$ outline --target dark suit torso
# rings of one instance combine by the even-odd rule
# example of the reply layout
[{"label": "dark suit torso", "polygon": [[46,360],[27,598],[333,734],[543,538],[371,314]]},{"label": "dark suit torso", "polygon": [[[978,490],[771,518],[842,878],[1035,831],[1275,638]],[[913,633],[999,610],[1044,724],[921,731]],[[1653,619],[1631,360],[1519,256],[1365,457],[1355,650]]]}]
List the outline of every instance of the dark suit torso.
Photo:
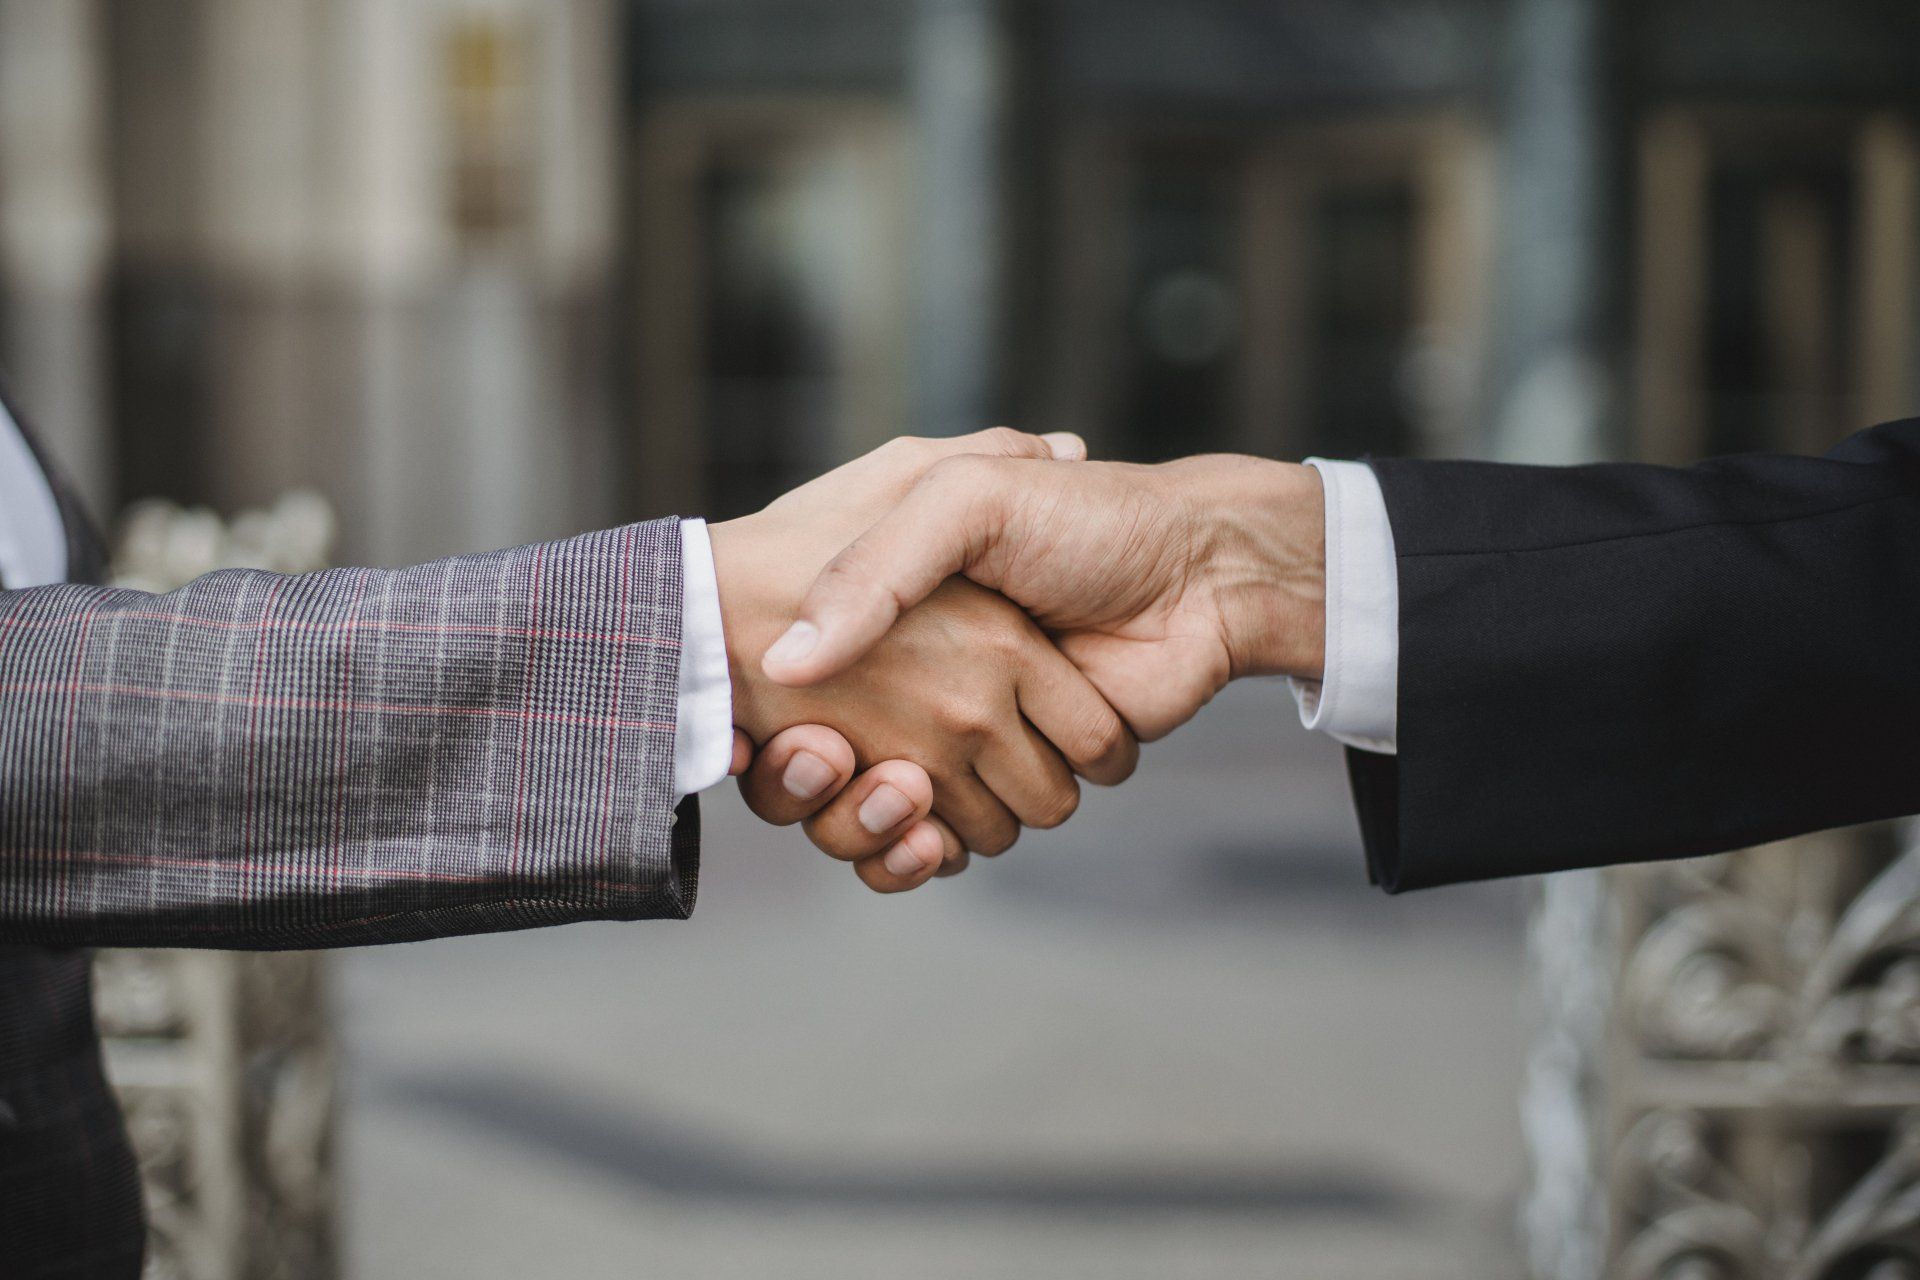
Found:
[{"label": "dark suit torso", "polygon": [[[141,1272],[145,1229],[137,1167],[116,1102],[104,1078],[91,1001],[89,956],[85,950],[0,944],[0,1274],[19,1280],[131,1280]],[[68,577],[79,582],[97,581],[103,568],[100,545],[73,492],[52,469],[11,401],[4,402],[43,464],[61,513],[68,545]]]}]

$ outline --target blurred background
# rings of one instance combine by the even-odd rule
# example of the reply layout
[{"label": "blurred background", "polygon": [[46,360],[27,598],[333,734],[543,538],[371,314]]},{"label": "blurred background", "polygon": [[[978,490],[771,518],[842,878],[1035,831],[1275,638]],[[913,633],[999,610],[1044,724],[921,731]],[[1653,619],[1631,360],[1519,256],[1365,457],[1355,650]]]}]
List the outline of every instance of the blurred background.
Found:
[{"label": "blurred background", "polygon": [[[1199,451],[1681,460],[1741,448],[1812,450],[1914,405],[1920,155],[1920,7],[1890,0],[0,0],[0,368],[103,516],[150,496],[232,512],[314,489],[338,517],[338,560],[395,564],[671,513],[732,516],[897,433],[947,434],[996,423],[1083,432],[1098,456],[1153,459]],[[1585,1254],[1540,1245],[1581,1209],[1529,1192],[1521,1129],[1564,1155],[1540,1072],[1599,1073],[1607,1030],[1529,1054],[1521,977],[1528,968],[1521,889],[1481,886],[1390,901],[1367,890],[1336,749],[1301,732],[1283,687],[1247,685],[1145,759],[1138,781],[994,864],[900,901],[870,900],[841,869],[714,794],[700,913],[689,925],[595,926],[340,955],[326,976],[341,1079],[337,1180],[320,1200],[338,1241],[276,1270],[204,1247],[195,1275],[831,1277],[1504,1277],[1591,1274],[1639,1228],[1626,1198],[1605,1209]],[[181,1215],[217,1184],[245,1203],[232,1132],[169,1171]],[[1569,1159],[1595,1178],[1618,1116]]]}]

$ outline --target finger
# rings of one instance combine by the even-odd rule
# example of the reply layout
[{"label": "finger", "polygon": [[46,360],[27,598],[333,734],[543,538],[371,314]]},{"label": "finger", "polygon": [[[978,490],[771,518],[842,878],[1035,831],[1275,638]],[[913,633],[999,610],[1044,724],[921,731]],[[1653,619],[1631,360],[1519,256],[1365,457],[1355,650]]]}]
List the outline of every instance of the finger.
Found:
[{"label": "finger", "polygon": [[854,777],[856,766],[854,750],[837,731],[821,725],[800,725],[777,733],[755,756],[739,783],[741,793],[750,810],[763,820],[775,825],[790,825],[813,815],[837,797]]},{"label": "finger", "polygon": [[882,637],[902,613],[983,555],[997,539],[1007,506],[1013,468],[1041,465],[973,455],[950,457],[930,468],[894,508],[831,561],[813,582],[790,629],[763,655],[762,670],[775,683],[794,686],[813,684],[847,667]]},{"label": "finger", "polygon": [[1036,647],[1029,667],[1020,674],[1017,685],[1018,704],[1027,721],[1067,760],[1073,771],[1097,785],[1112,786],[1126,780],[1136,770],[1140,745],[1125,721],[1078,668],[1050,642]]},{"label": "finger", "polygon": [[857,861],[854,865],[855,875],[874,892],[895,893],[916,888],[938,874],[945,874],[945,868],[966,855],[956,834],[937,818],[928,818],[913,825],[900,840],[882,852]]},{"label": "finger", "polygon": [[1083,438],[1074,433],[1061,431],[1046,433],[1040,437],[1048,444],[1052,460],[1061,461],[1085,461],[1089,455],[1088,446]]},{"label": "finger", "polygon": [[754,756],[754,749],[751,739],[737,726],[733,731],[733,741],[729,772],[729,776],[738,776],[744,773],[752,763]]},{"label": "finger", "polygon": [[1127,708],[1126,724],[1139,742],[1155,742],[1186,722],[1209,701],[1218,687],[1210,673],[1216,669],[1208,653],[1193,645],[1173,645],[1172,657],[1154,662],[1139,661],[1141,642],[1089,630],[1059,636],[1055,641],[1062,654],[1081,671],[1110,706]]},{"label": "finger", "polygon": [[1020,836],[1020,824],[1010,809],[978,777],[967,777],[950,782],[943,780],[936,796],[937,814],[954,829],[965,850],[987,856],[996,856],[1012,846]]},{"label": "finger", "polygon": [[942,835],[943,857],[941,867],[935,874],[942,877],[956,874],[966,869],[971,857],[960,838],[946,822],[937,815],[930,815],[926,821]]},{"label": "finger", "polygon": [[901,838],[910,827],[927,816],[934,799],[934,785],[922,767],[908,760],[883,761],[859,776],[830,803],[806,821],[805,832],[815,845],[832,857],[853,862],[885,850]]},{"label": "finger", "polygon": [[985,743],[976,759],[975,770],[982,783],[1011,811],[1023,826],[1035,828],[1054,828],[1065,822],[1077,808],[1080,799],[1079,786],[1069,766],[1052,745],[1022,719],[1013,716],[1014,724]]},{"label": "finger", "polygon": [[[839,621],[802,610],[800,617],[763,657],[762,669],[778,683],[811,684],[847,665],[881,636],[900,612],[925,595],[960,564],[956,559],[952,571],[922,565],[910,576],[918,585],[902,584],[890,596],[873,594],[862,572],[851,575],[869,598],[860,606],[861,620],[843,638],[837,636],[824,651],[816,644],[825,623]],[[953,485],[964,474],[979,483],[992,477],[977,464],[1004,463],[1009,460],[1075,462],[1088,458],[1086,442],[1072,431],[1032,435],[1001,426],[962,436],[936,439],[899,438],[882,447],[920,471],[907,495],[910,500],[932,480],[935,488]],[[820,583],[858,567],[868,552],[844,554],[816,580],[815,593],[820,596]],[[942,544],[938,536],[922,540],[922,552],[931,551],[935,562],[954,556],[961,548]],[[850,606],[831,590],[817,601],[832,615]],[[928,494],[919,494],[916,502],[937,510],[943,503]],[[920,527],[916,520],[905,527]]]},{"label": "finger", "polygon": [[1086,460],[1088,450],[1084,439],[1074,433],[1062,431],[1031,435],[1002,425],[980,431],[957,436],[932,438],[925,442],[933,445],[936,456],[980,455],[998,457],[1062,461]]}]

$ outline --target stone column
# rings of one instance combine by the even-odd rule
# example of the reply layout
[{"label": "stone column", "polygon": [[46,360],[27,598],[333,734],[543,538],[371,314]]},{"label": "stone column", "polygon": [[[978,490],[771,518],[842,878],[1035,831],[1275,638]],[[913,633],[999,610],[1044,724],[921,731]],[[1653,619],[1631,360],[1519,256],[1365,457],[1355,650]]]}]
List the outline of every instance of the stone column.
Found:
[{"label": "stone column", "polygon": [[917,0],[909,60],[910,92],[916,154],[914,289],[915,293],[914,430],[927,434],[958,434],[990,426],[1006,410],[1004,321],[1008,265],[1008,140],[1014,52],[1002,0]]},{"label": "stone column", "polygon": [[295,485],[339,491],[340,422],[319,430],[314,400],[329,379],[324,368],[327,340],[317,325],[316,216],[323,181],[313,161],[321,123],[315,110],[314,0],[201,0],[201,54],[196,117],[202,138],[201,198],[193,251],[210,300],[207,401],[202,450],[210,495],[221,508],[262,502]]},{"label": "stone column", "polygon": [[101,34],[94,0],[0,0],[0,306],[0,359],[35,423],[97,511],[112,489],[112,462],[106,427],[101,308],[110,226],[103,148]]},{"label": "stone column", "polygon": [[613,278],[619,9],[608,0],[397,5],[387,0],[326,0],[321,25],[329,62],[317,89],[329,131],[319,147],[322,269],[340,315],[349,416],[360,432],[353,483],[343,488],[365,508],[364,522],[350,522],[344,554],[394,563],[565,534],[613,519],[610,411],[597,394]]},{"label": "stone column", "polygon": [[445,273],[451,253],[443,201],[444,157],[434,113],[444,72],[423,6],[391,4],[384,0],[326,0],[320,20],[325,69],[316,84],[317,112],[330,123],[315,161],[322,171],[318,254],[323,287],[337,310],[337,359],[344,419],[355,426],[354,475],[342,485],[361,510],[349,513],[343,556],[391,563],[465,549],[460,509],[469,497],[462,470],[433,462],[459,452],[459,442],[443,438],[447,350],[422,323],[435,282]]},{"label": "stone column", "polygon": [[1599,0],[1513,0],[1504,101],[1496,288],[1492,452],[1504,460],[1549,463],[1589,461],[1612,453],[1611,414],[1615,350],[1609,282],[1619,276],[1613,205],[1618,188],[1615,141],[1609,136],[1607,7]]},{"label": "stone column", "polygon": [[[1535,1025],[1522,1106],[1534,1177],[1521,1216],[1530,1269],[1541,1280],[1912,1280],[1920,1275],[1920,846],[1911,823],[1903,835],[1881,830],[1830,832],[1716,858],[1549,877],[1540,884],[1529,932]],[[1509,98],[1492,453],[1513,460],[1566,464],[1618,453],[1612,406],[1616,349],[1610,282],[1622,278],[1612,211],[1617,142],[1605,131],[1606,41],[1601,0],[1516,0]],[[1871,260],[1860,311],[1863,375],[1881,390],[1905,385],[1914,280],[1910,164],[1903,130],[1890,123],[1865,135],[1859,160],[1867,181],[1861,236]],[[1671,118],[1651,138],[1661,162],[1692,188],[1711,157]],[[1666,430],[1689,427],[1700,406],[1648,398]],[[1639,246],[1655,267],[1675,257],[1675,244]],[[1708,232],[1703,219],[1683,218],[1702,245]]]},{"label": "stone column", "polygon": [[[1489,452],[1502,460],[1547,463],[1587,462],[1610,454],[1614,348],[1608,292],[1616,246],[1610,209],[1612,146],[1607,133],[1607,38],[1602,0],[1513,0],[1506,57],[1496,268]],[[1595,872],[1548,877],[1538,888],[1529,923],[1534,1031],[1521,1109],[1535,1177],[1521,1215],[1529,1264],[1541,1280],[1598,1280],[1606,1264],[1608,1218],[1601,1180],[1606,1138],[1595,1122],[1596,1097],[1602,1092],[1609,997],[1607,956],[1612,906],[1604,879]]]}]

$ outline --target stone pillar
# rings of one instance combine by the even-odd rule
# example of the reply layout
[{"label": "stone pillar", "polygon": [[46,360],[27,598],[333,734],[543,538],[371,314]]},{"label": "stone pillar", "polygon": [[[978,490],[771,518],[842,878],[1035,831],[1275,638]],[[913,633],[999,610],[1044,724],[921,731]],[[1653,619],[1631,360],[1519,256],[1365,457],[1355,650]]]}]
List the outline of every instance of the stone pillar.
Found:
[{"label": "stone pillar", "polygon": [[909,61],[910,91],[916,150],[914,287],[915,294],[914,431],[930,435],[958,434],[991,426],[1006,410],[1005,301],[1010,252],[1007,222],[1010,112],[1014,52],[1002,0],[917,0]]},{"label": "stone pillar", "polygon": [[112,462],[106,427],[101,311],[110,222],[103,156],[101,34],[94,0],[0,0],[0,308],[0,361],[38,428],[96,511],[112,490]]},{"label": "stone pillar", "polygon": [[452,256],[441,197],[443,156],[432,110],[444,68],[434,56],[425,7],[377,0],[326,0],[320,21],[326,69],[316,84],[319,113],[331,123],[317,162],[322,168],[319,273],[338,313],[337,361],[344,418],[356,427],[355,475],[342,487],[357,499],[359,521],[349,518],[343,556],[392,563],[467,548],[443,510],[468,498],[463,472],[431,465],[460,446],[443,437],[447,350],[423,332],[428,297]]},{"label": "stone pillar", "polygon": [[[1541,1280],[1915,1280],[1920,1277],[1920,840],[1908,829],[1829,832],[1716,858],[1548,877],[1540,884],[1529,931],[1535,1030],[1521,1105],[1534,1176],[1521,1216],[1530,1271]],[[1509,96],[1492,453],[1511,460],[1566,464],[1618,453],[1612,413],[1616,350],[1610,282],[1623,278],[1612,212],[1617,141],[1605,133],[1606,37],[1601,0],[1515,0]],[[1862,391],[1884,393],[1906,384],[1914,282],[1911,165],[1905,131],[1891,122],[1866,134],[1859,159],[1867,176],[1861,309]],[[1709,159],[1670,120],[1652,136],[1662,161],[1696,183]],[[1650,396],[1664,430],[1691,425],[1699,406]],[[1639,246],[1650,271],[1674,257],[1673,244]]]},{"label": "stone pillar", "polygon": [[201,453],[208,471],[207,492],[218,507],[257,503],[293,486],[313,486],[338,493],[339,429],[315,432],[314,399],[327,380],[315,307],[317,217],[323,180],[314,163],[321,125],[315,109],[314,0],[201,0],[201,59],[197,113],[202,140],[202,189],[193,252],[211,303],[205,364],[209,372]]},{"label": "stone pillar", "polygon": [[1614,142],[1609,135],[1607,6],[1600,0],[1513,0],[1504,101],[1496,291],[1492,452],[1503,460],[1548,463],[1586,462],[1610,454],[1614,350],[1610,281],[1617,277],[1614,193],[1618,190]]},{"label": "stone pillar", "polygon": [[[1490,454],[1507,461],[1573,464],[1610,454],[1613,340],[1607,281],[1615,276],[1610,169],[1614,153],[1607,132],[1607,44],[1603,0],[1512,0],[1505,68],[1492,364]],[[1537,889],[1529,924],[1534,1032],[1521,1109],[1535,1177],[1521,1214],[1529,1264],[1540,1280],[1599,1280],[1605,1265],[1609,1224],[1601,1180],[1606,1140],[1593,1117],[1604,1082],[1612,902],[1599,873],[1575,873],[1546,878]]]},{"label": "stone pillar", "polygon": [[315,159],[321,170],[321,268],[327,295],[340,317],[346,419],[359,428],[355,474],[344,490],[366,517],[349,525],[345,555],[395,563],[560,535],[614,520],[611,412],[601,395],[613,270],[616,181],[618,8],[609,0],[488,0],[400,6],[386,0],[324,0],[320,24],[328,65],[316,88],[328,130]]}]

